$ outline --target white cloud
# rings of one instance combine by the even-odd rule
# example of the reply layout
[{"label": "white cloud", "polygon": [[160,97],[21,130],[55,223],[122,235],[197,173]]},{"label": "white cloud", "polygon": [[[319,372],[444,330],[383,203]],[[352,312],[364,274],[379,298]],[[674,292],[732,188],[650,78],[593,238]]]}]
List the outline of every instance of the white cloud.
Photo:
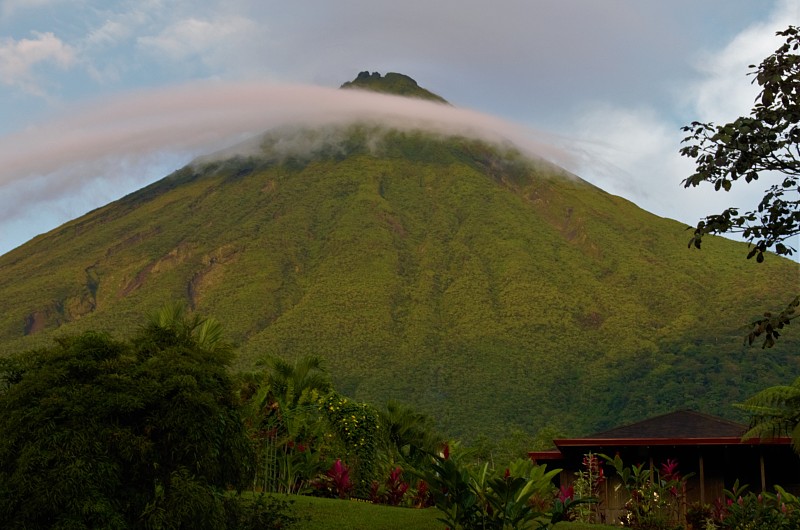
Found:
[{"label": "white cloud", "polygon": [[579,136],[570,140],[575,151],[574,164],[570,170],[610,193],[624,197],[651,213],[683,222],[692,227],[701,219],[711,214],[716,214],[731,206],[753,209],[761,195],[757,185],[733,187],[730,192],[715,192],[711,186],[684,189],[682,181],[694,171],[694,161],[680,156],[679,149],[683,133],[663,115],[651,107],[634,109],[603,104],[584,113],[571,127],[579,132]]},{"label": "white cloud", "polygon": [[153,31],[153,27],[159,27],[164,24],[162,20],[170,21],[170,13],[165,10],[164,3],[160,0],[139,0],[134,2],[120,5],[110,2],[107,10],[98,12],[99,20],[92,24],[93,28],[88,31],[83,41],[83,46],[87,48],[103,48],[115,46],[127,41],[134,40],[142,31]]},{"label": "white cloud", "polygon": [[33,9],[39,9],[63,2],[65,0],[2,0],[0,3],[0,14],[2,14],[3,18],[9,18],[19,11]]},{"label": "white cloud", "polygon": [[229,16],[213,20],[204,20],[196,18],[188,18],[180,20],[163,29],[158,35],[140,37],[137,42],[143,49],[156,56],[174,61],[178,61],[199,56],[206,64],[224,66],[230,51],[236,49],[257,26],[253,21],[241,16]]},{"label": "white cloud", "polygon": [[102,46],[114,45],[123,40],[130,37],[134,33],[135,28],[118,20],[106,20],[100,27],[90,32],[85,40],[88,45]]},{"label": "white cloud", "polygon": [[634,109],[607,104],[598,104],[582,113],[569,127],[571,134],[569,141],[576,154],[575,160],[576,166],[569,169],[610,193],[624,197],[653,213],[689,222],[699,215],[698,205],[687,199],[680,182],[690,171],[691,165],[677,154],[680,137],[678,128],[670,125],[668,120],[653,109],[645,107]]},{"label": "white cloud", "polygon": [[75,50],[50,32],[44,33],[32,32],[35,38],[15,40],[8,38],[0,41],[0,81],[7,85],[16,86],[28,92],[40,95],[44,93],[37,81],[33,68],[42,63],[53,64],[63,69],[71,67],[76,62]]},{"label": "white cloud", "polygon": [[695,62],[695,67],[700,75],[700,80],[687,90],[685,98],[699,121],[712,121],[716,123],[725,123],[749,112],[759,91],[758,86],[752,83],[752,76],[747,75],[750,71],[749,65],[757,65],[783,42],[783,38],[776,36],[776,32],[800,21],[800,2],[796,0],[784,0],[779,2],[767,21],[752,25],[740,33],[722,50],[706,52],[700,55]]},{"label": "white cloud", "polygon": [[[652,106],[632,107],[610,102],[596,102],[586,106],[563,130],[570,135],[578,152],[577,167],[570,169],[606,190],[634,201],[640,206],[656,214],[672,217],[692,225],[705,216],[721,212],[727,207],[753,208],[764,192],[757,183],[733,187],[731,193],[715,192],[710,185],[687,189],[680,184],[694,169],[693,161],[678,154],[684,135],[670,108],[657,109]],[[728,121],[749,112],[757,91],[747,75],[749,65],[758,63],[780,45],[782,39],[775,36],[775,32],[800,19],[800,1],[786,0],[779,3],[765,22],[753,24],[736,35],[721,50],[701,52],[694,60],[698,79],[681,87],[682,92],[676,94],[673,106],[686,108],[690,118],[702,121]]]}]

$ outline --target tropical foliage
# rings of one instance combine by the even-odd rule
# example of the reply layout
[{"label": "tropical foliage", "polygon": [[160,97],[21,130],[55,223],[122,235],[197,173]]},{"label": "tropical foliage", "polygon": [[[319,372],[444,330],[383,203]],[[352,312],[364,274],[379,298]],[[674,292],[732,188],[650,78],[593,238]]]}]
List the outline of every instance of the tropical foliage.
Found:
[{"label": "tropical foliage", "polygon": [[488,464],[470,465],[467,454],[461,452],[459,447],[446,444],[441,454],[430,454],[430,463],[418,472],[429,486],[432,503],[442,514],[440,520],[452,529],[508,529],[525,528],[531,525],[544,528],[560,519],[551,521],[551,511],[555,497],[555,489],[551,481],[561,470],[557,469],[548,471],[544,466],[536,466],[528,459],[514,461],[504,470],[490,468]]},{"label": "tropical foliage", "polygon": [[575,507],[575,519],[582,522],[596,523],[601,521],[600,512],[600,501],[602,488],[606,481],[602,457],[592,453],[584,455],[582,470],[578,471],[570,490],[561,495],[562,499],[571,499],[575,500],[588,499],[596,502],[588,502]]},{"label": "tropical foliage", "polygon": [[796,452],[800,453],[800,377],[790,385],[781,385],[768,388],[754,395],[742,403],[734,405],[749,414],[751,419],[751,428],[743,437],[744,439],[757,438],[762,438],[766,439],[783,436],[790,436]]},{"label": "tropical foliage", "polygon": [[641,464],[626,466],[618,455],[613,458],[603,455],[599,455],[613,466],[629,498],[624,507],[624,513],[620,518],[620,523],[624,526],[639,530],[671,530],[680,529],[686,507],[686,481],[691,475],[682,475],[678,469],[678,462],[672,458],[662,463],[659,469],[654,469]]},{"label": "tropical foliage", "polygon": [[[552,483],[561,470],[548,470],[523,457],[498,466],[456,442],[442,443],[431,419],[403,403],[391,402],[382,410],[337,393],[319,357],[305,357],[291,363],[271,356],[259,371],[231,378],[226,370],[233,352],[218,323],[171,303],[152,315],[131,340],[122,341],[94,332],[62,337],[53,346],[0,359],[0,375],[0,517],[15,527],[90,528],[288,528],[301,522],[287,503],[264,493],[300,493],[342,499],[355,498],[393,506],[437,509],[440,521],[454,529],[502,529],[549,528],[561,522],[598,520],[594,511],[605,476],[599,458],[587,454],[585,469],[571,486],[557,490]],[[738,528],[736,521],[759,521],[757,528],[793,528],[800,512],[797,499],[779,488],[774,495],[748,496],[737,486],[713,512],[699,506],[686,511],[686,476],[680,475],[676,461],[668,460],[657,471],[638,466],[626,467],[619,458],[604,457],[615,469],[629,495],[623,525],[648,530],[675,528],[684,512],[712,528]],[[245,487],[259,494],[242,495]]]},{"label": "tropical foliage", "polygon": [[[527,458],[515,460],[501,473],[494,465],[472,458],[471,452],[458,449],[452,453],[448,443],[440,454],[441,443],[430,418],[399,402],[390,402],[382,412],[341,395],[332,387],[319,358],[306,357],[291,365],[280,359],[271,358],[263,375],[263,388],[248,392],[254,397],[248,406],[252,436],[261,460],[270,451],[277,462],[275,480],[264,480],[263,487],[271,491],[300,492],[340,499],[355,497],[393,506],[435,507],[442,512],[442,521],[454,528],[523,528],[531,524],[542,526],[571,518],[571,512],[581,501],[557,499],[552,481],[560,470],[547,471],[544,466],[536,466]],[[295,466],[295,459],[299,454],[314,465]],[[309,485],[306,490],[290,487],[299,484]],[[304,407],[313,413],[295,414]],[[316,409],[309,406],[310,401],[317,404]]]},{"label": "tropical foliage", "polygon": [[706,530],[788,530],[800,527],[800,502],[797,497],[787,492],[779,486],[775,486],[775,493],[763,492],[758,494],[748,491],[748,485],[740,485],[737,479],[731,489],[724,489],[724,498],[716,500],[713,505],[694,505],[687,513],[687,520],[692,523],[693,528],[702,528]]},{"label": "tropical foliage", "polygon": [[130,341],[117,341],[106,335],[92,332],[59,339],[53,346],[4,359],[0,367],[3,383],[0,400],[0,520],[9,528],[253,528],[247,521],[262,523],[271,518],[263,501],[242,503],[227,493],[227,489],[247,486],[252,472],[252,453],[227,367],[232,352],[218,340],[213,320],[187,319],[172,306],[154,318]]},{"label": "tropical foliage", "polygon": [[439,441],[430,418],[399,402],[390,402],[383,411],[368,404],[355,401],[338,393],[334,388],[320,358],[308,356],[291,363],[276,357],[269,358],[260,380],[255,376],[248,377],[246,383],[257,387],[248,391],[250,397],[245,406],[247,421],[257,456],[256,487],[268,491],[283,493],[300,493],[345,498],[356,496],[399,505],[408,491],[410,501],[425,504],[425,498],[411,498],[419,493],[419,483],[409,491],[411,484],[401,479],[404,468],[410,470],[423,463],[424,452],[439,445]]}]

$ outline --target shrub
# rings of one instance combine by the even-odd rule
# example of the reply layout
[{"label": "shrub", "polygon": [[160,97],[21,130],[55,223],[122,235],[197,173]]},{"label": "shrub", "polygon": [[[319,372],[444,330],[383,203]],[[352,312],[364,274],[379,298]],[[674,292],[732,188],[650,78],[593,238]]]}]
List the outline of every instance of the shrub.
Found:
[{"label": "shrub", "polygon": [[226,522],[226,527],[231,530],[270,530],[287,529],[297,524],[303,519],[295,515],[292,506],[294,501],[283,500],[273,496],[267,496],[262,493],[253,499],[237,495],[226,497],[224,502]]},{"label": "shrub", "polygon": [[678,470],[676,460],[669,459],[661,465],[660,470],[652,470],[641,464],[626,467],[619,456],[612,459],[604,455],[599,455],[613,465],[630,498],[625,505],[625,511],[620,521],[622,525],[641,530],[669,530],[680,527],[681,504],[685,502],[685,482],[691,475],[681,476]]},{"label": "shrub", "polygon": [[323,475],[317,478],[313,483],[316,492],[322,496],[329,497],[337,497],[341,499],[349,498],[353,490],[354,485],[350,477],[350,468],[339,459],[337,459],[328,471]]},{"label": "shrub", "polygon": [[737,480],[731,490],[724,490],[725,499],[717,502],[718,509],[715,517],[711,522],[711,528],[737,530],[741,529],[754,530],[788,530],[800,528],[800,500],[776,485],[776,494],[764,492],[757,495],[751,492],[747,492],[748,486],[744,485],[740,486]]},{"label": "shrub", "polygon": [[0,394],[0,519],[9,528],[118,528],[163,527],[224,528],[223,491],[230,486],[243,487],[251,475],[252,455],[226,368],[230,351],[213,339],[208,321],[196,318],[169,326],[151,323],[130,342],[117,341],[104,334],[90,333],[59,339],[54,346],[2,361],[0,374],[7,384]]},{"label": "shrub", "polygon": [[320,409],[326,416],[333,432],[343,445],[345,453],[343,458],[347,465],[348,472],[352,479],[356,494],[364,498],[368,497],[372,481],[376,478],[378,449],[382,433],[380,427],[379,416],[376,410],[368,404],[356,402],[348,398],[332,392],[321,400]]},{"label": "shrub", "polygon": [[376,481],[372,482],[370,494],[370,499],[373,503],[380,504],[385,504],[393,506],[399,506],[402,502],[410,486],[409,483],[403,480],[403,470],[399,467],[395,467],[390,473],[383,485]]},{"label": "shrub", "polygon": [[421,471],[422,477],[429,485],[434,506],[443,514],[439,520],[452,529],[462,528],[467,529],[477,528],[488,529],[524,528],[536,519],[545,515],[535,508],[533,501],[536,496],[545,493],[551,496],[554,489],[551,480],[560,470],[547,471],[543,466],[536,466],[529,460],[520,460],[512,463],[499,474],[489,469],[488,464],[472,469],[457,458],[452,458],[447,444],[441,455],[432,454],[430,465]]}]

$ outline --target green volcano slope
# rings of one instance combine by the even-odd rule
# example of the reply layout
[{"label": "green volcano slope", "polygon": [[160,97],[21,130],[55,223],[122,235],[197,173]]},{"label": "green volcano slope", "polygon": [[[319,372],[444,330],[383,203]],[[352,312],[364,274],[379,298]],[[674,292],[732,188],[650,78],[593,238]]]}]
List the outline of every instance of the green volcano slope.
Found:
[{"label": "green volcano slope", "polygon": [[[770,255],[762,265],[744,259],[744,244],[709,238],[702,251],[688,250],[685,225],[656,216],[545,163],[527,160],[515,151],[467,139],[353,126],[340,130],[281,131],[265,137],[259,154],[196,164],[35,239],[0,258],[0,335],[5,353],[36,346],[57,335],[91,328],[126,333],[166,300],[184,299],[195,310],[222,320],[239,350],[238,368],[248,369],[269,353],[291,358],[309,354],[323,355],[340,391],[377,404],[394,397],[432,414],[446,432],[469,439],[480,433],[500,433],[513,424],[532,431],[550,425],[575,435],[681,407],[731,416],[730,404],[758,390],[797,377],[800,334],[790,330],[771,351],[744,347],[741,325],[764,309],[786,301],[786,286],[799,283],[799,264]],[[309,151],[285,149],[285,145],[314,145]]]}]

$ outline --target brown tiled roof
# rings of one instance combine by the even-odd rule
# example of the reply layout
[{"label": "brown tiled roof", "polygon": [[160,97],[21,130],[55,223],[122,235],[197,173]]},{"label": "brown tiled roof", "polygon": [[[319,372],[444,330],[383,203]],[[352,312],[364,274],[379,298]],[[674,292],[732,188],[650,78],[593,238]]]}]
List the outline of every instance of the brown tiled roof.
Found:
[{"label": "brown tiled roof", "polygon": [[596,440],[603,439],[676,439],[689,438],[693,439],[702,438],[741,438],[748,428],[741,424],[706,414],[687,410],[682,410],[665,414],[589,436],[585,438]]},{"label": "brown tiled roof", "polygon": [[686,410],[680,410],[581,438],[561,439],[552,440],[557,448],[529,453],[530,457],[537,461],[561,460],[565,450],[582,450],[586,448],[649,446],[670,445],[700,446],[757,445],[789,445],[792,439],[785,437],[764,440],[756,439],[741,440],[747,429],[745,425],[702,413]]}]

